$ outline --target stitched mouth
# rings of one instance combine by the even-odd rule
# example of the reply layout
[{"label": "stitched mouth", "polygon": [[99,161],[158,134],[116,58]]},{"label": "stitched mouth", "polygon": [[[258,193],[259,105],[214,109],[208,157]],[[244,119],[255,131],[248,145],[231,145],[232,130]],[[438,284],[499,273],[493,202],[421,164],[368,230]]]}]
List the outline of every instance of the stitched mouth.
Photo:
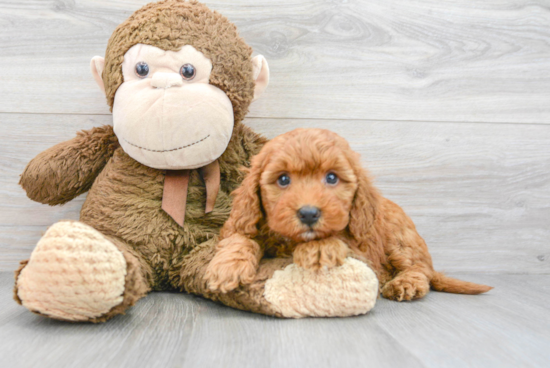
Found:
[{"label": "stitched mouth", "polygon": [[207,134],[207,136],[195,142],[179,147],[171,149],[163,150],[155,150],[142,147],[131,142],[130,142],[124,138],[123,139],[130,145],[140,149],[152,152],[160,152],[160,153],[164,152],[168,152],[175,151],[187,148],[197,144],[204,141],[211,136]]}]

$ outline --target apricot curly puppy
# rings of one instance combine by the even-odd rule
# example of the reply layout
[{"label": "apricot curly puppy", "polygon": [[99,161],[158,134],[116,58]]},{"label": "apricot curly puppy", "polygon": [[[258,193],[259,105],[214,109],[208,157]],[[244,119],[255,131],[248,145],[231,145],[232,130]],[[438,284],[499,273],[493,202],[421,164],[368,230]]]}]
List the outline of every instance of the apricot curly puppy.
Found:
[{"label": "apricot curly puppy", "polygon": [[318,129],[298,129],[279,136],[267,143],[258,155],[253,158],[250,170],[240,187],[235,191],[232,211],[221,232],[221,239],[215,256],[209,266],[205,277],[211,289],[225,292],[252,281],[260,259],[264,256],[280,256],[293,254],[294,262],[303,267],[314,269],[341,265],[348,254],[364,261],[376,272],[380,281],[382,296],[398,301],[417,299],[426,295],[431,289],[453,293],[478,294],[493,288],[450,278],[433,270],[432,260],[425,243],[411,220],[398,205],[383,197],[372,184],[365,170],[361,167],[359,154],[353,152],[345,139],[330,131]]}]

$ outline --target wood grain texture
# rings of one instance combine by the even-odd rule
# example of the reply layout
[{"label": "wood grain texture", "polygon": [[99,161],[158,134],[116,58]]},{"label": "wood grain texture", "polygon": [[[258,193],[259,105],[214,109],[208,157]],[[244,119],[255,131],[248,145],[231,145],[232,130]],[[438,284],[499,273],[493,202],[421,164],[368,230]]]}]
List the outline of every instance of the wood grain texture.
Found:
[{"label": "wood grain texture", "polygon": [[142,300],[125,315],[99,325],[62,323],[34,315],[11,300],[12,273],[1,273],[0,278],[0,366],[13,368],[26,367],[96,367],[101,366],[124,367],[257,367],[377,367],[477,367],[490,368],[545,367],[550,357],[548,346],[550,342],[550,275],[453,275],[464,279],[482,282],[496,286],[489,294],[478,296],[453,295],[433,292],[420,301],[398,303],[381,299],[369,315],[351,318],[284,320],[238,311],[190,295],[171,293],[153,293]]},{"label": "wood grain texture", "polygon": [[[547,124],[550,112],[550,6],[546,0],[506,0],[489,2],[420,0],[330,1],[304,0],[281,0],[275,4],[268,0],[206,1],[211,8],[220,11],[236,24],[245,40],[269,60],[272,81],[264,97],[252,106],[250,117],[271,117],[394,120],[415,121],[523,122]],[[107,104],[89,74],[89,61],[93,55],[103,55],[108,38],[117,25],[148,0],[1,0],[0,33],[0,112],[67,113],[108,114]]]},{"label": "wood grain texture", "polygon": [[17,183],[24,166],[39,152],[74,136],[76,131],[112,122],[105,100],[89,73],[89,61],[93,55],[103,55],[108,39],[115,27],[148,0],[0,0],[0,130],[2,134],[0,169],[0,367],[96,367],[100,366],[195,367],[437,367],[545,367],[550,359],[550,121],[550,3],[546,0],[451,1],[423,0],[279,0],[214,0],[205,2],[232,20],[256,53],[267,56],[272,76],[266,94],[252,105],[247,124],[270,138],[300,126],[332,129],[350,141],[384,194],[405,208],[428,243],[436,268],[464,279],[497,287],[485,296],[470,296],[430,293],[426,299],[410,303],[397,303],[381,299],[370,314],[358,318],[282,320],[238,311],[186,294],[154,293],[138,303],[129,313],[102,325],[61,323],[34,315],[11,300],[13,272],[20,259],[26,259],[48,226],[62,219],[77,219],[85,194],[63,206],[51,207],[31,202]]},{"label": "wood grain texture", "polygon": [[[316,127],[334,130],[350,141],[352,148],[361,153],[364,164],[374,176],[376,184],[386,196],[402,206],[415,222],[421,235],[426,239],[437,269],[455,272],[484,273],[550,273],[549,227],[550,213],[550,125],[459,123],[424,123],[289,119],[247,119],[246,124],[270,138],[298,127]],[[21,259],[27,258],[37,241],[48,226],[62,219],[77,219],[84,196],[57,208],[31,202],[17,183],[19,174],[36,154],[59,142],[73,137],[77,130],[110,123],[111,116],[101,115],[0,114],[0,129],[5,132],[7,144],[0,146],[0,156],[8,158],[0,162],[0,270],[14,270]]]}]

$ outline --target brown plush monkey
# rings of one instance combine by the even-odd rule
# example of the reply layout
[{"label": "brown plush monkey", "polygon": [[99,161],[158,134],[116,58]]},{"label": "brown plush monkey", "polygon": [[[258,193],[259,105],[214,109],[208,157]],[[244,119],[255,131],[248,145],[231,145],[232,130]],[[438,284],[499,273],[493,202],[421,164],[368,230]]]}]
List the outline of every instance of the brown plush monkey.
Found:
[{"label": "brown plush monkey", "polygon": [[[23,261],[16,274],[15,299],[33,312],[61,320],[101,322],[123,312],[151,290],[174,290],[195,293],[236,308],[278,316],[295,317],[310,315],[348,315],[366,312],[371,306],[363,306],[357,291],[366,288],[361,272],[370,272],[367,267],[356,264],[338,272],[349,273],[350,292],[326,289],[330,278],[318,275],[311,279],[288,266],[289,259],[263,260],[254,283],[224,294],[209,291],[203,277],[208,262],[212,259],[219,230],[229,215],[231,204],[230,194],[242,180],[241,166],[249,166],[250,158],[259,151],[266,140],[242,124],[249,105],[267,86],[269,75],[267,63],[262,56],[251,57],[252,50],[237,33],[236,27],[221,15],[194,1],[166,0],[146,5],[117,27],[109,41],[105,58],[93,57],[91,67],[95,80],[104,92],[113,113],[113,124],[78,133],[76,137],[44,151],[29,163],[22,175],[20,183],[32,200],[51,205],[62,204],[89,190],[78,221],[62,221],[51,226],[39,242],[28,261]],[[303,277],[308,290],[285,291],[285,284],[294,277]],[[273,272],[285,269],[278,279]],[[324,300],[322,309],[317,299]]]}]

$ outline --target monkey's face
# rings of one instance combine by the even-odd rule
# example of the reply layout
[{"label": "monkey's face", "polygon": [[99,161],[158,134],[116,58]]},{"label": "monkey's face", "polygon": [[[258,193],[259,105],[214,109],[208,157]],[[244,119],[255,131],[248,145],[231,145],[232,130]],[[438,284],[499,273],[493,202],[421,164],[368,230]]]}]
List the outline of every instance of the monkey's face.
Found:
[{"label": "monkey's face", "polygon": [[164,0],[147,4],[118,26],[109,40],[105,57],[95,56],[91,63],[92,75],[107,98],[107,102],[113,111],[114,130],[124,151],[140,163],[156,169],[192,169],[207,165],[220,157],[225,151],[233,133],[233,125],[242,121],[250,103],[264,91],[269,81],[269,70],[266,60],[260,55],[251,58],[252,50],[238,34],[236,27],[226,18],[197,1]]},{"label": "monkey's face", "polygon": [[116,92],[113,110],[114,130],[124,151],[140,163],[158,169],[188,169],[201,167],[217,159],[225,150],[231,137],[234,121],[233,108],[230,100],[223,91],[209,83],[212,66],[211,61],[190,45],[183,46],[178,52],[168,51],[149,45],[137,44],[126,52],[122,66],[124,81]]}]

